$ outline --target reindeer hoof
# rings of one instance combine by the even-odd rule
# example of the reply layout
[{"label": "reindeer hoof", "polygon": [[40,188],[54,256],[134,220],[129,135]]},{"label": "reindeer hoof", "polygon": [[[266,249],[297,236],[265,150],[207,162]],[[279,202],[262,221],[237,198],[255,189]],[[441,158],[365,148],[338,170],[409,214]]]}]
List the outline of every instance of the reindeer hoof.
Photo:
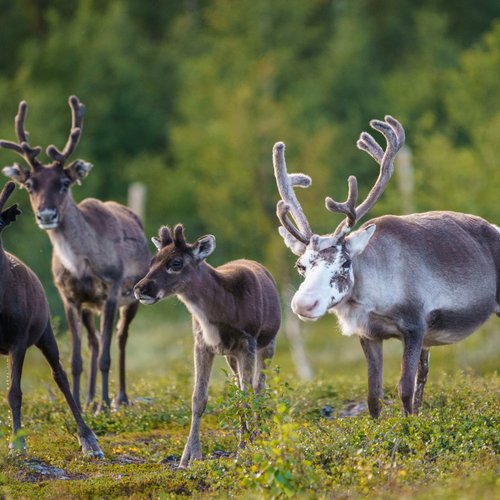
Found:
[{"label": "reindeer hoof", "polygon": [[[12,440],[9,444],[9,454],[12,456],[27,456],[27,450],[26,443],[25,439],[23,435],[18,434],[13,436]],[[21,432],[25,433],[24,431],[20,431]]]},{"label": "reindeer hoof", "polygon": [[97,415],[102,413],[106,414],[109,413],[110,409],[110,404],[103,401],[97,406],[97,407],[94,413],[94,415]]},{"label": "reindeer hoof", "polygon": [[118,410],[121,406],[127,406],[131,405],[126,394],[116,396],[113,400],[111,408],[114,410]]},{"label": "reindeer hoof", "polygon": [[186,449],[185,449],[178,467],[180,469],[186,469],[190,462],[197,460],[202,460],[203,456],[201,450],[202,449],[196,448],[194,449],[188,448]]},{"label": "reindeer hoof", "polygon": [[91,458],[101,459],[105,458],[104,454],[98,444],[97,438],[91,430],[86,436],[79,436],[79,441],[84,455]]}]

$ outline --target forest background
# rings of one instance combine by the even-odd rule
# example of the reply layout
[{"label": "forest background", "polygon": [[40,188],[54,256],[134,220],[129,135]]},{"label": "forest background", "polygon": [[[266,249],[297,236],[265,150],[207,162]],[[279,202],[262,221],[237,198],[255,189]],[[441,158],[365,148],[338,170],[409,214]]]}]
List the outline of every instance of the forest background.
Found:
[{"label": "forest background", "polygon": [[[348,174],[357,175],[363,197],[375,181],[379,167],[354,145],[361,130],[369,130],[368,120],[391,114],[404,124],[414,167],[414,185],[411,203],[415,211],[442,209],[470,212],[500,224],[499,186],[500,74],[500,3],[496,0],[478,0],[473,6],[466,0],[307,0],[186,0],[182,1],[90,0],[0,0],[0,138],[15,139],[13,121],[20,100],[27,100],[29,108],[26,124],[32,145],[64,144],[71,124],[67,97],[75,93],[86,106],[83,134],[75,156],[95,164],[90,176],[72,190],[76,201],[89,196],[126,203],[129,184],[140,180],[147,188],[145,223],[147,237],[155,235],[160,225],[183,222],[191,240],[209,232],[215,235],[219,246],[209,262],[216,265],[233,258],[246,257],[261,261],[272,271],[285,294],[297,286],[299,280],[293,269],[293,259],[278,235],[275,205],[278,198],[272,170],[271,149],[278,139],[286,142],[289,171],[303,171],[313,177],[313,187],[297,193],[315,232],[326,233],[341,220],[324,209],[324,197],[346,198]],[[50,268],[51,247],[47,235],[36,227],[26,192],[16,190],[14,197],[25,213],[4,236],[4,247],[18,255],[38,273],[47,291],[55,321],[65,327],[61,302],[52,283]],[[403,195],[395,178],[370,216],[407,211],[408,195]],[[158,306],[155,313],[143,307],[139,315],[156,314],[157,320],[188,319],[182,307]],[[20,160],[11,151],[1,150],[1,166]]]}]

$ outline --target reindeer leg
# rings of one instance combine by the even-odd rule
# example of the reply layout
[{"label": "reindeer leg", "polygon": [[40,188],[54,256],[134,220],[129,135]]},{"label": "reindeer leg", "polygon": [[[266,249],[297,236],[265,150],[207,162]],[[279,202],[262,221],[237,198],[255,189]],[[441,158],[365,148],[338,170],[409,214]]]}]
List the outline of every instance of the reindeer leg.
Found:
[{"label": "reindeer leg", "polygon": [[[243,346],[237,358],[238,366],[239,384],[240,390],[245,391],[252,386],[252,380],[256,363],[256,352],[257,348],[255,338],[248,336],[243,342]],[[240,441],[238,446],[240,449],[245,447],[247,442],[250,438],[248,426],[246,419],[243,415],[240,420]]]},{"label": "reindeer leg", "polygon": [[275,339],[273,339],[271,343],[257,351],[256,361],[253,376],[253,380],[252,384],[254,389],[257,394],[264,389],[266,385],[266,375],[262,372],[267,366],[267,362],[273,358],[275,351]]},{"label": "reindeer leg", "polygon": [[125,352],[127,340],[128,339],[129,327],[137,312],[139,304],[137,301],[119,309],[119,320],[117,330],[117,337],[119,357],[119,394],[114,398],[113,406],[116,408],[123,404],[128,404],[129,402],[126,392],[126,363]]},{"label": "reindeer leg", "polygon": [[17,436],[18,431],[21,429],[21,409],[22,401],[21,378],[23,365],[26,351],[26,347],[22,346],[9,353],[10,377],[10,383],[8,393],[8,400],[11,411],[12,419],[12,440],[9,446],[10,453],[18,453],[25,454],[27,450],[24,436]]},{"label": "reindeer leg", "polygon": [[373,418],[378,418],[381,411],[381,401],[383,397],[383,390],[382,386],[383,380],[383,349],[381,340],[371,340],[361,337],[360,338],[360,342],[366,358],[368,367],[368,406],[370,414]]},{"label": "reindeer leg", "polygon": [[417,372],[415,390],[413,402],[413,409],[415,414],[417,414],[423,400],[423,396],[424,388],[426,383],[429,370],[430,362],[430,350],[428,349],[422,348],[420,356],[420,360]]},{"label": "reindeer leg", "polygon": [[414,413],[413,403],[415,388],[415,382],[417,370],[422,348],[423,333],[412,331],[405,335],[403,339],[404,349],[403,347],[402,370],[401,378],[398,387],[398,391],[403,404],[405,417]]},{"label": "reindeer leg", "polygon": [[227,363],[236,379],[239,380],[238,370],[237,359],[235,356],[231,355],[226,355],[225,358]]},{"label": "reindeer leg", "polygon": [[97,438],[91,429],[85,423],[83,419],[78,406],[71,393],[67,376],[60,362],[59,350],[49,322],[44,333],[36,345],[41,350],[52,369],[53,377],[59,388],[63,394],[70,409],[74,417],[77,427],[78,438],[84,454],[90,456],[98,458],[104,458],[104,455],[97,442]]},{"label": "reindeer leg", "polygon": [[83,323],[88,333],[88,340],[91,356],[89,381],[88,386],[88,392],[86,406],[90,408],[95,398],[96,387],[97,365],[99,346],[99,339],[95,327],[93,313],[89,310],[83,310],[81,315]]},{"label": "reindeer leg", "polygon": [[191,426],[188,439],[183,452],[179,466],[181,468],[186,468],[190,460],[202,460],[202,454],[199,433],[200,435],[200,421],[208,400],[208,385],[214,357],[214,354],[207,349],[206,346],[195,341],[194,354],[195,380],[192,401],[192,415]]},{"label": "reindeer leg", "polygon": [[74,304],[64,301],[64,305],[66,317],[71,334],[72,344],[72,352],[71,367],[73,386],[72,394],[79,408],[81,408],[80,403],[80,380],[83,369],[81,350],[81,338],[79,314],[78,308]]},{"label": "reindeer leg", "polygon": [[102,393],[101,402],[97,411],[106,411],[110,408],[109,387],[109,373],[111,361],[110,352],[112,334],[114,321],[116,316],[117,302],[115,298],[111,298],[106,301],[101,319],[101,340],[99,356],[99,368],[101,372],[102,384]]}]

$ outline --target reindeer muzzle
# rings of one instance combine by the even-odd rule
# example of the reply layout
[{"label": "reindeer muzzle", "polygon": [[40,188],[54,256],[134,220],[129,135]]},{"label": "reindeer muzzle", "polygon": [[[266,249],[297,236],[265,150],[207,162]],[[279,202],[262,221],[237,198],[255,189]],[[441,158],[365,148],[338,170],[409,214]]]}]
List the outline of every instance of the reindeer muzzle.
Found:
[{"label": "reindeer muzzle", "polygon": [[145,305],[150,305],[154,304],[159,301],[158,297],[152,295],[150,288],[147,283],[145,285],[141,285],[141,283],[137,283],[134,288],[134,294],[135,298]]},{"label": "reindeer muzzle", "polygon": [[59,224],[60,220],[59,215],[57,210],[55,209],[46,208],[39,211],[36,215],[36,221],[39,227],[44,230],[53,229],[57,228]]}]

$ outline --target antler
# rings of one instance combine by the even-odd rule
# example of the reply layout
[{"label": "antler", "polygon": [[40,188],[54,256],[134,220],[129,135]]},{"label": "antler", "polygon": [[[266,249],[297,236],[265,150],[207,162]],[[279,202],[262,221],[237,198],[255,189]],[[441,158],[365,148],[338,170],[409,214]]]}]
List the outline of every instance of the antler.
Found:
[{"label": "antler", "polygon": [[0,147],[13,150],[24,158],[32,170],[36,170],[41,167],[41,163],[36,158],[41,151],[41,147],[31,147],[28,142],[28,134],[24,128],[24,123],[27,112],[27,104],[24,100],[19,103],[18,114],[17,112],[15,119],[15,128],[17,137],[19,142],[17,143],[5,140],[0,140]]},{"label": "antler", "polygon": [[[282,142],[277,142],[273,148],[273,161],[274,171],[279,192],[282,198],[277,205],[277,215],[284,229],[295,239],[307,245],[313,233],[295,194],[294,189],[296,186],[305,188],[310,186],[312,181],[310,177],[302,173],[288,174],[287,172],[284,152],[286,145]],[[280,229],[280,233],[287,243],[286,234]],[[296,223],[296,227],[289,218],[290,213]]]},{"label": "antler", "polygon": [[0,213],[1,213],[6,202],[9,197],[15,188],[15,183],[10,181],[5,184],[5,185],[0,194]]},{"label": "antler", "polygon": [[73,95],[67,100],[72,112],[72,124],[69,136],[65,145],[62,151],[60,151],[53,145],[49,145],[46,150],[47,155],[53,160],[55,161],[62,167],[68,158],[74,151],[79,141],[81,135],[83,122],[83,117],[85,109],[84,105],[80,102],[76,96]]},{"label": "antler", "polygon": [[344,213],[348,218],[341,222],[335,231],[335,236],[341,236],[347,234],[352,228],[376,203],[384,191],[394,171],[394,159],[397,153],[404,143],[405,139],[405,133],[401,124],[391,116],[386,115],[384,121],[372,120],[369,126],[385,135],[387,146],[385,152],[369,133],[363,132],[357,142],[357,147],[371,155],[380,165],[380,171],[377,180],[364,201],[356,207],[357,193],[357,179],[353,176],[348,178],[349,188],[348,199],[343,203],[339,203],[327,196],[325,202],[327,209],[336,213]]}]

